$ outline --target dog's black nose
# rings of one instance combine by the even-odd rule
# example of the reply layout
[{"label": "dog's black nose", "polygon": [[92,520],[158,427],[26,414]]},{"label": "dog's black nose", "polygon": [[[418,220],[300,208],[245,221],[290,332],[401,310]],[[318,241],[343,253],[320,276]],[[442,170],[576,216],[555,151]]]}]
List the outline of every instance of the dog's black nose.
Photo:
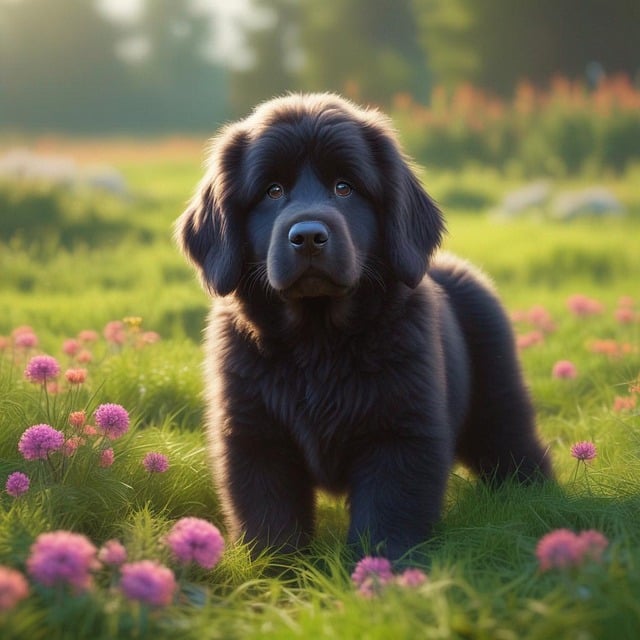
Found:
[{"label": "dog's black nose", "polygon": [[322,251],[329,239],[329,230],[325,224],[319,221],[301,221],[291,226],[288,235],[289,242],[297,251],[307,253],[314,255]]}]

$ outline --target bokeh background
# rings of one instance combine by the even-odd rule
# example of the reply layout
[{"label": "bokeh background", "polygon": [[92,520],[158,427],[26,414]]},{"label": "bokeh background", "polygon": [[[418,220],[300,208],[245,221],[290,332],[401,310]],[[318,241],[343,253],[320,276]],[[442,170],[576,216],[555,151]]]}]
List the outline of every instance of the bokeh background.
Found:
[{"label": "bokeh background", "polygon": [[532,174],[571,174],[586,168],[622,170],[640,154],[640,48],[640,3],[631,0],[339,0],[0,0],[0,133],[5,143],[53,132],[83,136],[209,134],[224,121],[246,114],[255,103],[290,90],[332,90],[392,112],[410,152],[422,163],[454,168],[471,160]]}]

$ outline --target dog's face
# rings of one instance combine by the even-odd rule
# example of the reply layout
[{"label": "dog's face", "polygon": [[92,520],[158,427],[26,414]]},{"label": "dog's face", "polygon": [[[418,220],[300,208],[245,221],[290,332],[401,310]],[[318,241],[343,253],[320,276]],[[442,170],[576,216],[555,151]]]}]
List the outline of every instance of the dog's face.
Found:
[{"label": "dog's face", "polygon": [[377,215],[372,205],[347,180],[330,175],[325,177],[318,173],[316,165],[309,164],[292,173],[292,179],[271,183],[248,213],[247,222],[248,257],[250,263],[263,267],[257,272],[264,275],[269,286],[287,300],[311,297],[340,297],[348,294],[360,281],[369,258],[376,253],[379,236]]},{"label": "dog's face", "polygon": [[177,238],[186,254],[199,269],[204,285],[215,295],[226,295],[236,290],[243,281],[266,286],[285,300],[348,296],[364,278],[376,279],[375,268],[382,267],[398,281],[415,288],[425,273],[430,256],[441,240],[444,222],[436,206],[425,193],[400,150],[387,120],[376,111],[360,109],[336,96],[321,94],[276,99],[259,106],[250,117],[226,128],[213,140],[209,169],[189,207],[177,222]]}]

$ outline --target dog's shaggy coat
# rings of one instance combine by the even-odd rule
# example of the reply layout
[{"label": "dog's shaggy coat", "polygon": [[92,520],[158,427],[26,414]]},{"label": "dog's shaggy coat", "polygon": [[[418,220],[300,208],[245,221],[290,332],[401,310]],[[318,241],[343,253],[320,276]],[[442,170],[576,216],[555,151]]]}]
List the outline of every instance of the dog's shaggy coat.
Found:
[{"label": "dog's shaggy coat", "polygon": [[388,120],[377,111],[361,109],[332,94],[279,97],[260,106],[246,119],[226,127],[213,141],[208,172],[176,228],[181,247],[199,271],[204,285],[215,297],[207,332],[206,373],[209,412],[208,427],[216,479],[230,531],[262,547],[296,548],[308,541],[314,527],[315,488],[347,494],[350,513],[349,543],[368,541],[379,552],[396,559],[426,539],[439,516],[449,470],[457,457],[486,481],[499,483],[511,477],[524,482],[550,475],[549,461],[535,434],[532,405],[518,365],[510,323],[490,283],[472,266],[452,256],[434,255],[445,229],[441,213],[426,193],[400,149]]}]

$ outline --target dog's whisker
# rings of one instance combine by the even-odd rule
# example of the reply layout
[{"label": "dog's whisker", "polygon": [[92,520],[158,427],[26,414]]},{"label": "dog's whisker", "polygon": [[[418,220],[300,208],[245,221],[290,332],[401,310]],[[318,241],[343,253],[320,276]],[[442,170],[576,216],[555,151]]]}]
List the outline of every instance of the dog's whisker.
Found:
[{"label": "dog's whisker", "polygon": [[386,284],[378,268],[376,268],[375,263],[380,261],[375,259],[371,259],[362,265],[362,274],[364,278],[375,286],[379,287],[383,293],[386,292]]},{"label": "dog's whisker", "polygon": [[248,268],[242,277],[242,282],[246,288],[249,295],[254,295],[258,289],[262,289],[264,293],[268,296],[272,294],[271,288],[268,281],[267,268],[265,263],[261,261],[248,263]]}]

